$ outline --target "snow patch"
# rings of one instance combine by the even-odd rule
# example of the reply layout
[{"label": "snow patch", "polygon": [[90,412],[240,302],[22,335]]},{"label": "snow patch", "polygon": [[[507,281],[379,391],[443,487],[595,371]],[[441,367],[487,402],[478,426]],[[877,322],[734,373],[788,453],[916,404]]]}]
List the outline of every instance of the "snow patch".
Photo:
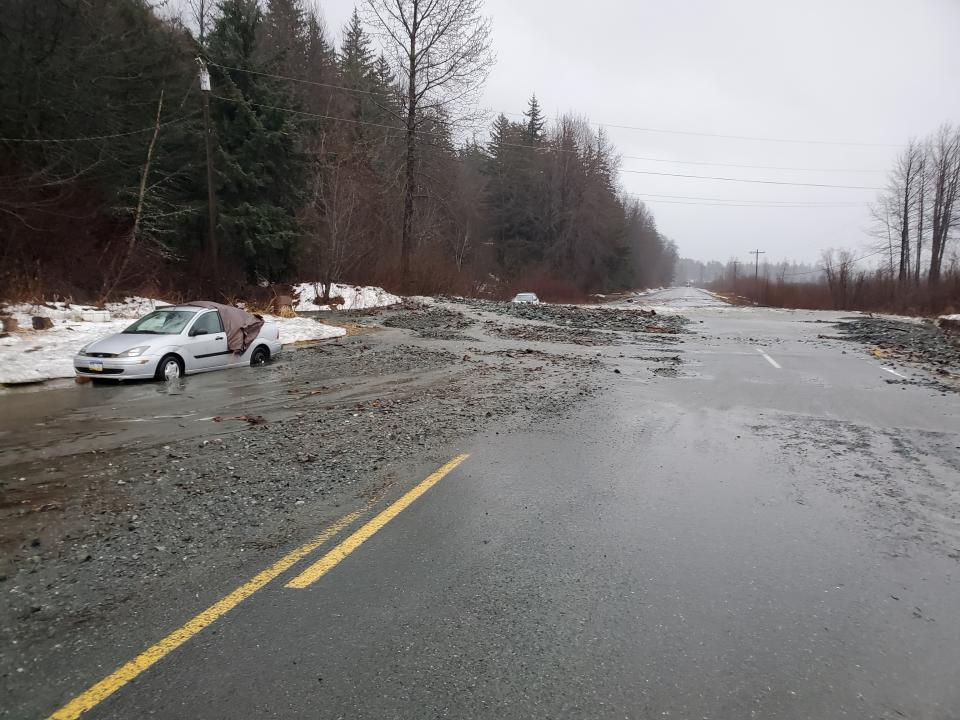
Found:
[{"label": "snow patch", "polygon": [[[335,283],[331,285],[330,298],[343,298],[343,303],[335,306],[343,310],[355,310],[382,307],[398,304],[403,301],[400,297],[392,294],[379,287],[371,286],[355,286]],[[331,305],[317,305],[315,301],[322,296],[322,285],[318,283],[300,283],[293,286],[296,299],[293,309],[298,312],[305,312],[331,309]]]},{"label": "snow patch", "polygon": [[55,324],[59,321],[81,322],[85,315],[106,310],[110,315],[110,320],[119,318],[136,319],[158,308],[156,307],[174,304],[166,301],[140,297],[130,297],[121,302],[108,303],[102,308],[86,305],[63,302],[55,302],[32,304],[26,303],[0,306],[0,313],[12,315],[17,321],[21,329],[30,329],[32,316],[50,318]]},{"label": "snow patch", "polygon": [[298,317],[292,318],[285,318],[267,315],[263,319],[276,323],[279,329],[279,340],[285,345],[300,342],[328,339],[346,335],[346,329],[321,323],[311,318]]},{"label": "snow patch", "polygon": [[[120,332],[130,324],[130,319],[113,320],[108,322],[87,322],[57,319],[51,329],[39,331],[22,330],[11,333],[6,337],[0,339],[0,383],[8,384],[38,382],[50,379],[71,377],[75,375],[72,361],[75,354],[82,346],[108,335]],[[26,321],[29,328],[29,316]]]}]

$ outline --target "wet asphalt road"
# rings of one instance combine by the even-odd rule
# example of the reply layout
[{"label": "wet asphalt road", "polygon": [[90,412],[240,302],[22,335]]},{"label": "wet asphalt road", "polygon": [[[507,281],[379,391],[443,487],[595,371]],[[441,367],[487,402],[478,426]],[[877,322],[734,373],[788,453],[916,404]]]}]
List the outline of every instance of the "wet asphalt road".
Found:
[{"label": "wet asphalt road", "polygon": [[[646,302],[684,307],[702,336],[686,341],[678,377],[657,377],[638,361],[622,358],[615,388],[577,410],[572,418],[514,433],[476,436],[457,449],[471,457],[306,590],[283,587],[303,566],[296,566],[96,707],[89,718],[297,718],[960,718],[960,528],[955,512],[960,485],[960,415],[956,399],[922,387],[888,384],[895,376],[855,346],[816,339],[830,327],[809,321],[832,315],[721,307],[700,290],[672,289],[646,298]],[[90,683],[113,668],[90,668]],[[920,371],[890,367],[911,378]]]}]

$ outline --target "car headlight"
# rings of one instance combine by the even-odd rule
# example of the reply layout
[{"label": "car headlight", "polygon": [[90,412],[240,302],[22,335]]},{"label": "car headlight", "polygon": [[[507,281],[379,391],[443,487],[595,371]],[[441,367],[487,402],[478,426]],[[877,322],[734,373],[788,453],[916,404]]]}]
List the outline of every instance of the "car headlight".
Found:
[{"label": "car headlight", "polygon": [[81,347],[78,351],[78,355],[83,356],[87,355],[87,348],[93,343],[87,343],[87,344]]},{"label": "car headlight", "polygon": [[121,353],[118,353],[117,357],[136,357],[141,355],[146,352],[149,348],[149,346],[137,346]]}]

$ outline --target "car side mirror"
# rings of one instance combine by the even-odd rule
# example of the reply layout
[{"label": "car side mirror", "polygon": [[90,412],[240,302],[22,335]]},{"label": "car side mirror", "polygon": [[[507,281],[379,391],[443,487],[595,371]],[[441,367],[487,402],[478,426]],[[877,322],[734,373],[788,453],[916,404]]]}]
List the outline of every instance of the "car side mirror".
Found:
[{"label": "car side mirror", "polygon": [[208,334],[206,330],[201,328],[192,329],[189,334],[192,337]]}]

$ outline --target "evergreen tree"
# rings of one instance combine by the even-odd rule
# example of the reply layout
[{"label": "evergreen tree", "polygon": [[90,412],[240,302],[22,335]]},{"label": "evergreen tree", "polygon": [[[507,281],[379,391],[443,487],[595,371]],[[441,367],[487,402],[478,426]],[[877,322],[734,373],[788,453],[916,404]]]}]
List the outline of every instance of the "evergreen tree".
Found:
[{"label": "evergreen tree", "polygon": [[[378,94],[375,57],[370,47],[370,39],[364,28],[358,12],[355,8],[349,20],[342,30],[343,39],[338,57],[338,63],[342,85],[357,91],[348,93],[345,100],[352,108],[353,117],[363,122],[386,124],[384,114],[388,98]],[[384,132],[376,127],[357,124],[351,129],[356,142],[365,143],[382,138]]]},{"label": "evergreen tree", "polygon": [[513,133],[511,123],[505,114],[501,113],[494,121],[490,133],[490,140],[488,144],[488,152],[493,161],[493,165],[498,172],[496,174],[503,174],[501,166],[505,163],[508,150],[507,145]]},{"label": "evergreen tree", "polygon": [[509,121],[502,113],[494,122],[488,147],[489,162],[488,167],[487,204],[490,228],[493,234],[499,263],[507,270],[508,275],[516,276],[543,259],[543,226],[539,219],[538,197],[539,167],[535,152],[525,147],[526,124]]},{"label": "evergreen tree", "polygon": [[284,76],[300,78],[306,76],[309,35],[309,28],[307,14],[303,7],[303,0],[267,0],[266,13],[260,26],[258,44],[262,63],[276,73]]},{"label": "evergreen tree", "polygon": [[344,84],[348,87],[364,90],[369,90],[374,81],[375,75],[374,53],[370,48],[370,40],[364,29],[358,12],[355,8],[348,23],[343,29],[343,39],[339,55],[339,64]]},{"label": "evergreen tree", "polygon": [[[313,11],[309,11],[306,17],[304,78],[316,83],[323,83],[329,85],[339,85],[340,81],[336,53],[326,34],[322,19]],[[343,94],[333,88],[318,84],[296,83],[298,104],[305,110],[317,114],[340,114],[341,110],[338,101]],[[318,120],[313,123],[315,129],[323,126],[323,121]]]},{"label": "evergreen tree", "polygon": [[524,140],[532,144],[540,144],[544,137],[545,123],[540,106],[535,94],[533,94],[528,103],[528,108],[524,113],[526,120],[524,127],[523,136]]},{"label": "evergreen tree", "polygon": [[337,62],[336,53],[328,39],[322,22],[315,12],[311,11],[308,15],[307,20],[306,54],[307,58],[307,75],[310,79],[322,82],[328,82],[334,79],[337,69]]},{"label": "evergreen tree", "polygon": [[[225,252],[241,262],[250,279],[279,280],[293,270],[294,252],[299,234],[296,215],[300,208],[306,183],[306,163],[298,144],[299,129],[287,111],[278,109],[285,101],[285,93],[277,80],[248,72],[221,70],[212,78],[219,94],[227,99],[214,102],[213,109],[218,149],[216,161],[221,242]],[[263,69],[257,62],[257,39],[264,19],[256,0],[224,0],[210,38],[210,53],[214,61],[222,65],[259,72]]]},{"label": "evergreen tree", "polygon": [[381,92],[396,92],[397,88],[396,77],[389,63],[382,52],[378,57],[374,67],[374,74],[377,90]]},{"label": "evergreen tree", "polygon": [[[190,233],[181,231],[194,207],[191,183],[202,176],[192,164],[202,153],[202,136],[191,113],[198,107],[196,95],[186,95],[196,77],[190,37],[177,25],[163,21],[141,0],[88,0],[82,3],[39,0],[12,0],[4,3],[0,23],[0,136],[37,139],[26,143],[0,143],[0,291],[15,286],[20,277],[42,276],[48,287],[57,292],[99,293],[103,286],[104,259],[118,255],[118,244],[125,245],[135,212],[136,195],[162,91],[165,98],[149,173],[150,184],[142,214],[136,258],[125,273],[124,281],[139,282],[161,265],[161,260],[187,253],[191,245]],[[44,139],[107,135],[101,140],[59,143]],[[176,104],[186,96],[186,106],[181,110]]]}]

